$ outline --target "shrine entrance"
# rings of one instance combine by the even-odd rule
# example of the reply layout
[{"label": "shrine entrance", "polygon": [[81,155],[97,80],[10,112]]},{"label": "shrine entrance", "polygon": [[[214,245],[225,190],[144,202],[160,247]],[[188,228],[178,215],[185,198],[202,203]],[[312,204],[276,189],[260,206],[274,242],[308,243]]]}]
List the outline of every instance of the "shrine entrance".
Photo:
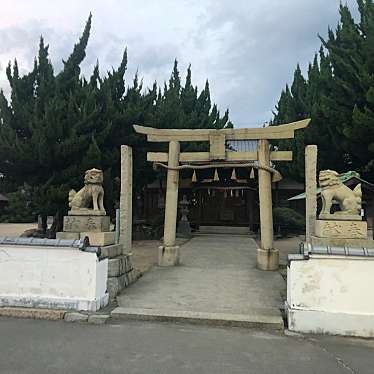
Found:
[{"label": "shrine entrance", "polygon": [[199,187],[195,189],[194,196],[196,196],[197,201],[196,212],[192,209],[191,210],[194,214],[194,218],[199,226],[244,226],[249,227],[251,222],[250,215],[254,209],[250,205],[252,202],[250,190],[242,188],[212,187]]},{"label": "shrine entrance", "polygon": [[[230,129],[212,130],[192,130],[158,129],[134,125],[135,132],[147,135],[147,140],[151,142],[169,142],[169,153],[153,152],[147,152],[147,160],[154,163],[155,167],[161,167],[167,169],[167,184],[165,206],[164,239],[163,245],[159,247],[159,266],[172,266],[179,263],[179,248],[176,244],[176,236],[179,174],[181,170],[189,170],[193,172],[192,179],[197,181],[197,174],[203,170],[215,169],[213,180],[219,180],[219,169],[230,170],[233,176],[237,169],[258,170],[258,183],[260,215],[261,247],[257,249],[257,267],[262,270],[276,270],[279,265],[279,252],[273,248],[272,190],[271,183],[279,181],[281,177],[280,173],[273,167],[272,161],[292,161],[292,151],[271,151],[269,140],[294,138],[295,131],[309,126],[310,118],[293,123],[263,128]],[[209,142],[209,152],[180,152],[180,142]],[[257,150],[243,151],[233,151],[232,147],[228,146],[228,141],[256,141]]]}]

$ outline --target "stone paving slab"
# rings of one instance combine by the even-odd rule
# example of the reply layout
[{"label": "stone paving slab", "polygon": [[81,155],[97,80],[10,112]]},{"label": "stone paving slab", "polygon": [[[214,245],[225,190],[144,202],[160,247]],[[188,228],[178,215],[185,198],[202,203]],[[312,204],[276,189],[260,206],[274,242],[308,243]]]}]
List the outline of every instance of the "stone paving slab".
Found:
[{"label": "stone paving slab", "polygon": [[278,272],[264,272],[256,269],[256,253],[257,245],[253,239],[243,236],[219,235],[195,237],[181,247],[181,262],[179,266],[165,268],[155,267],[117,297],[119,307],[114,310],[112,315],[119,319],[121,314],[125,318],[150,319],[169,320],[198,319],[202,321],[208,321],[211,325],[215,319],[218,324],[227,324],[230,317],[235,321],[241,321],[248,326],[260,322],[271,325],[277,329],[282,322],[280,310],[283,304],[281,293],[285,291],[285,282]]},{"label": "stone paving slab", "polygon": [[111,315],[113,319],[120,320],[139,320],[150,321],[173,322],[220,326],[240,327],[262,329],[283,330],[283,321],[279,314],[275,309],[271,315],[268,313],[264,314],[258,311],[253,310],[247,314],[209,313],[205,312],[183,311],[176,311],[164,310],[127,308],[119,307],[114,309]]}]

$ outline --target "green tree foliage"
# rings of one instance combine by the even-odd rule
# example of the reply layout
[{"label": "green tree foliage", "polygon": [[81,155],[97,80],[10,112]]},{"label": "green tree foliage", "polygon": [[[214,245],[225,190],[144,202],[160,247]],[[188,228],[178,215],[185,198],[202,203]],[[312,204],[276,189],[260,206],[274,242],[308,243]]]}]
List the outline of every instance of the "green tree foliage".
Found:
[{"label": "green tree foliage", "polygon": [[33,192],[31,187],[26,184],[21,186],[14,192],[9,193],[7,196],[9,200],[7,205],[4,207],[4,211],[1,212],[0,218],[2,222],[19,223],[26,223],[35,222],[36,217],[35,212],[35,207],[32,198]]},{"label": "green tree foliage", "polygon": [[308,117],[312,119],[311,125],[304,132],[298,132],[294,142],[287,141],[278,143],[280,148],[293,148],[295,161],[292,165],[283,166],[283,171],[292,177],[303,178],[304,174],[304,145],[309,144],[317,144],[319,148],[318,164],[320,169],[328,168],[343,171],[350,169],[357,170],[367,178],[374,180],[374,5],[373,0],[357,0],[359,9],[360,19],[356,23],[347,5],[340,5],[340,22],[335,30],[329,29],[327,39],[320,38],[322,43],[319,54],[314,57],[314,61],[309,66],[307,79],[302,76],[299,65],[296,69],[291,89],[287,87],[283,90],[277,105],[272,125],[289,122]]},{"label": "green tree foliage", "polygon": [[48,45],[40,38],[39,51],[32,71],[20,77],[17,60],[10,64],[6,70],[11,89],[10,100],[0,90],[0,171],[4,176],[1,186],[21,186],[25,183],[30,186],[36,213],[44,215],[65,214],[67,209],[67,198],[69,189],[82,187],[84,170],[92,167],[101,168],[104,172],[107,210],[112,213],[119,193],[120,145],[126,144],[134,147],[134,183],[137,191],[155,177],[155,173],[146,161],[148,146],[144,137],[135,133],[132,126],[136,124],[159,128],[220,128],[231,126],[227,111],[222,117],[216,106],[211,101],[208,81],[201,93],[192,83],[190,66],[183,86],[176,60],[169,80],[162,89],[155,82],[151,89],[145,89],[137,73],[129,86],[124,82],[127,68],[127,53],[126,49],[119,67],[101,77],[98,62],[88,80],[82,76],[80,66],[85,57],[91,26],[91,14],[80,38],[69,57],[64,61],[62,70],[56,74],[49,58]]}]

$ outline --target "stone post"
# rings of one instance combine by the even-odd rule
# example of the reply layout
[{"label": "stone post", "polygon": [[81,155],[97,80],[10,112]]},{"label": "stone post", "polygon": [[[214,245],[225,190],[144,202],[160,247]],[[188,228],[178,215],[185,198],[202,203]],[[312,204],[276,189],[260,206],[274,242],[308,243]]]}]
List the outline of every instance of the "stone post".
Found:
[{"label": "stone post", "polygon": [[[273,248],[273,228],[272,205],[272,196],[271,173],[265,170],[259,169],[259,191],[260,213],[261,246],[257,251],[257,267],[262,270],[277,270],[279,266],[279,251]],[[260,139],[258,147],[258,161],[260,166],[270,166],[270,152],[268,140]]]},{"label": "stone post", "polygon": [[[176,230],[177,220],[178,198],[179,172],[178,170],[172,170],[168,169],[167,174],[167,184],[166,193],[165,210],[164,233],[164,241],[163,246],[159,247],[159,266],[172,266],[178,264],[179,260],[179,248],[176,244]],[[169,145],[168,162],[168,167],[175,167],[179,165],[179,161],[180,145],[178,141],[170,141]]]},{"label": "stone post", "polygon": [[317,145],[308,145],[305,149],[305,182],[306,204],[306,241],[309,242],[311,241],[311,236],[315,234],[315,226],[317,210]]},{"label": "stone post", "polygon": [[132,244],[132,200],[133,178],[133,165],[132,148],[123,144],[121,147],[121,180],[120,203],[120,244],[122,244],[124,253],[128,253],[131,252]]}]

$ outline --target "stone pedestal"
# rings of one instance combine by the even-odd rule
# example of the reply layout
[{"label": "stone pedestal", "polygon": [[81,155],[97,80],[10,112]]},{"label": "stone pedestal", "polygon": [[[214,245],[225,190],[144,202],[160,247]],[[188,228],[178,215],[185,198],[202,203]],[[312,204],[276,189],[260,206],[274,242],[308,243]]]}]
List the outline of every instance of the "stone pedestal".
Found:
[{"label": "stone pedestal", "polygon": [[69,239],[73,240],[80,239],[89,238],[89,242],[91,246],[98,246],[100,247],[113,244],[115,243],[115,233],[110,231],[110,220],[109,216],[91,215],[70,215],[64,217],[63,226],[63,232],[56,233],[56,239]]},{"label": "stone pedestal", "polygon": [[83,233],[75,232],[56,232],[56,239],[69,240],[76,240],[83,239],[88,236],[89,242],[91,246],[96,246],[100,247],[110,245],[115,243],[115,232],[81,232]]},{"label": "stone pedestal", "polygon": [[278,270],[279,266],[279,252],[277,249],[273,249],[269,250],[258,248],[257,251],[257,268],[261,270],[268,271],[273,271]]},{"label": "stone pedestal", "polygon": [[186,238],[188,239],[192,237],[192,234],[190,224],[188,218],[189,209],[188,208],[190,204],[190,203],[187,199],[187,195],[184,195],[182,200],[179,203],[179,207],[181,215],[181,218],[178,224],[177,231],[177,236],[181,238]]},{"label": "stone pedestal", "polygon": [[332,220],[317,220],[315,227],[315,236],[323,238],[334,238],[357,239],[367,239],[367,222],[363,221],[354,221]]},{"label": "stone pedestal", "polygon": [[171,266],[178,265],[179,263],[179,246],[159,246],[158,251],[158,262],[159,266]]},{"label": "stone pedestal", "polygon": [[94,216],[86,215],[70,215],[64,217],[63,224],[63,231],[66,232],[108,232],[110,229],[110,220],[109,216],[100,216],[92,215]]},{"label": "stone pedestal", "polygon": [[79,240],[80,238],[80,233],[72,232],[57,232],[56,235],[56,239],[67,240]]},{"label": "stone pedestal", "polygon": [[319,217],[320,220],[329,220],[348,221],[362,221],[362,217],[360,215],[356,214],[346,214],[340,213],[339,211],[334,213],[333,214],[329,213],[320,214]]},{"label": "stone pedestal", "polygon": [[178,223],[177,236],[177,237],[182,238],[186,238],[188,239],[192,237],[192,234],[190,225],[189,221],[182,221],[182,220]]},{"label": "stone pedestal", "polygon": [[83,232],[85,233],[80,233],[80,238],[83,239],[87,236],[89,238],[89,242],[91,246],[100,246],[100,247],[113,244],[115,243],[115,232]]},{"label": "stone pedestal", "polygon": [[101,247],[101,258],[108,258],[107,293],[108,291],[110,301],[115,301],[117,295],[138,278],[136,272],[133,268],[130,254],[124,252],[123,245],[119,244],[115,244],[115,232],[109,231],[110,227],[110,218],[107,216],[91,215],[69,215],[64,218],[64,232],[60,232],[56,234],[56,239],[80,239],[89,238],[90,246],[94,246]]},{"label": "stone pedestal", "polygon": [[88,208],[80,208],[78,209],[71,209],[68,213],[69,216],[106,216],[106,211],[104,210],[96,210]]},{"label": "stone pedestal", "polygon": [[344,247],[358,248],[363,249],[363,248],[370,249],[374,249],[374,240],[368,239],[362,239],[332,238],[324,238],[313,236],[311,238],[311,242],[313,246],[320,246],[338,247],[342,248],[344,253]]}]

